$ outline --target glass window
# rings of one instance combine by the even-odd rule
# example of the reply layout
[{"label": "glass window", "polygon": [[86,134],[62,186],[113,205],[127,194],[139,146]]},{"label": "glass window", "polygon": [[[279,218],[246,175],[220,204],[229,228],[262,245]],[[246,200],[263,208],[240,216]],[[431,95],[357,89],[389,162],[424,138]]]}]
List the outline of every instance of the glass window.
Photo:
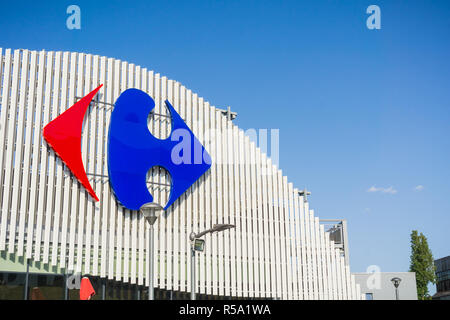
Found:
[{"label": "glass window", "polygon": [[36,274],[30,273],[29,277],[28,300],[59,300],[64,299],[64,281],[63,276],[59,275],[49,274]]},{"label": "glass window", "polygon": [[21,273],[12,273],[0,272],[0,300],[23,300],[24,298],[25,274]]}]

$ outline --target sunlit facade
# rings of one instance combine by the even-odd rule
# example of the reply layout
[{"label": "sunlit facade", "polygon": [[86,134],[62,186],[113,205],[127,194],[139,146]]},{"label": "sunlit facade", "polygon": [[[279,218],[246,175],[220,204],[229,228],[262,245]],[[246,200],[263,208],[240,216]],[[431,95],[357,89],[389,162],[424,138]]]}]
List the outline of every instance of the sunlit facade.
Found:
[{"label": "sunlit facade", "polygon": [[[166,139],[171,133],[170,115],[162,102],[167,98],[211,155],[212,167],[159,218],[155,225],[154,283],[160,298],[187,298],[190,291],[190,251],[189,234],[207,229],[217,223],[234,224],[236,228],[205,236],[205,250],[197,255],[197,291],[201,297],[260,299],[361,299],[360,290],[344,258],[297,189],[259,148],[232,121],[223,111],[175,81],[125,61],[83,53],[0,49],[1,64],[0,113],[0,287],[5,292],[13,276],[17,278],[17,291],[23,285],[28,262],[30,274],[56,277],[61,284],[55,285],[64,297],[64,275],[79,273],[112,287],[117,284],[131,288],[125,298],[143,298],[149,277],[147,263],[150,258],[148,249],[149,228],[141,213],[123,208],[116,200],[108,183],[107,149],[108,125],[115,101],[126,88],[137,88],[148,93],[156,101],[156,109],[149,117],[149,131],[157,137]],[[100,201],[95,202],[42,138],[42,127],[99,85],[103,86],[89,108],[84,124],[81,148],[85,170]],[[163,168],[154,168],[148,172],[148,188],[159,204],[165,205],[170,189],[170,176]],[[40,285],[28,279],[29,299],[34,294],[32,289]]]}]

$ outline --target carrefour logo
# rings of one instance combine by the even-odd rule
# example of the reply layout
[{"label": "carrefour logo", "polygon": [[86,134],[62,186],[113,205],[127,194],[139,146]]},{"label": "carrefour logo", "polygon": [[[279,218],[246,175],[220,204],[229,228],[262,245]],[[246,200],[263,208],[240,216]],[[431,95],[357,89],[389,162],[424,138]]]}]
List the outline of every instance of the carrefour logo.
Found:
[{"label": "carrefour logo", "polygon": [[[168,139],[158,139],[150,133],[147,123],[148,116],[155,107],[155,102],[149,95],[139,89],[128,89],[123,92],[116,101],[110,120],[108,139],[108,169],[110,185],[118,201],[125,207],[132,210],[137,210],[145,203],[153,202],[153,197],[148,190],[146,178],[148,171],[155,166],[161,166],[171,174],[171,189],[168,201],[164,209],[169,207],[197,180],[211,167],[211,157],[167,99],[164,103],[170,112],[172,129]],[[82,160],[81,145],[82,124],[89,105],[102,86],[100,86],[81,99],[59,116],[44,127],[43,134],[45,139],[87,191],[95,200],[99,200],[88,180]]]}]

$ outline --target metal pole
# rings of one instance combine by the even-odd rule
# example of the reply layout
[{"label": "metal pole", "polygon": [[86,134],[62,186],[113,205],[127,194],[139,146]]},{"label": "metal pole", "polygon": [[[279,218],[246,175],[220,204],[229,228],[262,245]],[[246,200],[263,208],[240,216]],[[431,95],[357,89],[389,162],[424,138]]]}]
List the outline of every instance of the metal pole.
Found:
[{"label": "metal pole", "polygon": [[68,279],[67,275],[67,271],[65,268],[64,275],[64,300],[68,300],[68,288],[67,283]]},{"label": "metal pole", "polygon": [[150,258],[149,265],[149,300],[154,300],[154,289],[153,280],[154,274],[153,276],[154,270],[154,238],[153,234],[154,232],[153,228],[153,224],[150,224],[149,241]]},{"label": "metal pole", "polygon": [[195,275],[196,277],[195,270],[195,251],[193,247],[193,242],[191,245],[191,300],[196,300],[196,282]]},{"label": "metal pole", "polygon": [[395,290],[396,296],[396,300],[399,300],[398,287],[396,287]]},{"label": "metal pole", "polygon": [[68,254],[68,249],[67,247],[66,252],[64,267],[64,300],[68,300],[68,287],[67,280],[68,282],[67,269],[68,259],[67,252]]},{"label": "metal pole", "polygon": [[104,279],[102,279],[102,300],[106,300],[106,278]]},{"label": "metal pole", "polygon": [[26,262],[27,264],[26,273],[24,293],[24,300],[28,300],[28,294],[29,278],[29,259],[27,259]]}]

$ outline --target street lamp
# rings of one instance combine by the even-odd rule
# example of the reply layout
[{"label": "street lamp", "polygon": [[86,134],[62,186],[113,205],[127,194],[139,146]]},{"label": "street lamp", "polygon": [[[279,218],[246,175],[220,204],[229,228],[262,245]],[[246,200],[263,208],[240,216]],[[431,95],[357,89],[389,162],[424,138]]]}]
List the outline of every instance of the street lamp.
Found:
[{"label": "street lamp", "polygon": [[153,283],[154,273],[154,233],[153,226],[159,216],[159,212],[164,209],[159,205],[155,203],[146,203],[140,207],[140,211],[143,215],[150,226],[149,241],[150,258],[149,261],[149,300],[154,300],[154,287]]},{"label": "street lamp", "polygon": [[193,232],[190,233],[189,238],[191,242],[191,300],[196,300],[196,295],[195,264],[195,251],[204,251],[204,245],[205,241],[200,238],[208,233],[224,231],[228,229],[235,228],[235,225],[229,224],[215,224],[212,228],[201,232],[197,234]]},{"label": "street lamp", "polygon": [[391,281],[393,284],[395,288],[396,301],[397,300],[399,300],[399,295],[398,290],[399,284],[400,286],[401,279],[397,277],[395,277],[391,279]]}]

